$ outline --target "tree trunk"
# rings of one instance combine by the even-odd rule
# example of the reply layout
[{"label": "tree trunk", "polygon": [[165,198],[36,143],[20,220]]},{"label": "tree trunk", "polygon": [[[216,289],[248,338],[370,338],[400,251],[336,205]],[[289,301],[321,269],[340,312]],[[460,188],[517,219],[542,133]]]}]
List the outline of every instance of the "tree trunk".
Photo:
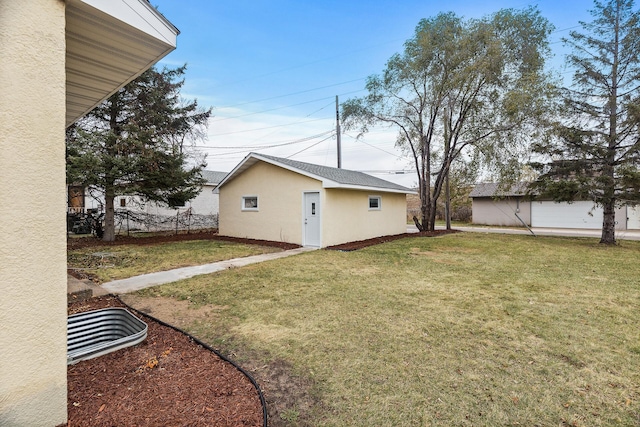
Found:
[{"label": "tree trunk", "polygon": [[105,222],[103,240],[110,242],[115,240],[114,206],[114,202],[115,196],[113,189],[105,189]]},{"label": "tree trunk", "polygon": [[446,226],[446,230],[451,230],[451,226],[450,193],[450,187],[449,170],[445,179],[445,214]]},{"label": "tree trunk", "polygon": [[605,244],[616,244],[615,233],[615,203],[612,201],[606,203],[603,207],[603,225],[600,243]]},{"label": "tree trunk", "polygon": [[449,179],[450,165],[449,157],[450,155],[451,135],[451,131],[449,123],[449,109],[445,108],[443,117],[444,131],[445,159],[446,169],[444,169],[445,174],[445,212],[446,230],[451,230],[450,205],[450,183]]},{"label": "tree trunk", "polygon": [[429,197],[431,210],[430,208],[429,217],[428,230],[430,231],[434,231],[435,229],[436,214],[437,212],[436,205],[437,199],[434,197]]},{"label": "tree trunk", "polygon": [[416,226],[420,232],[427,231],[428,223],[428,197],[427,190],[423,182],[419,182],[420,212],[420,218],[414,216],[413,220]]},{"label": "tree trunk", "polygon": [[[413,220],[416,226],[420,232],[427,231],[428,229],[429,208],[430,194],[429,181],[427,181],[429,176],[423,169],[422,171],[418,169],[418,183],[419,187],[420,207],[420,218],[414,216]],[[426,166],[423,158],[423,167]]]},{"label": "tree trunk", "polygon": [[618,81],[620,19],[619,10],[616,11],[615,34],[611,75],[611,92],[609,96],[609,134],[607,144],[606,163],[603,169],[603,175],[607,178],[604,182],[603,223],[602,233],[600,243],[605,244],[615,244],[615,159],[618,135],[617,136],[618,106],[617,102],[619,79]]}]

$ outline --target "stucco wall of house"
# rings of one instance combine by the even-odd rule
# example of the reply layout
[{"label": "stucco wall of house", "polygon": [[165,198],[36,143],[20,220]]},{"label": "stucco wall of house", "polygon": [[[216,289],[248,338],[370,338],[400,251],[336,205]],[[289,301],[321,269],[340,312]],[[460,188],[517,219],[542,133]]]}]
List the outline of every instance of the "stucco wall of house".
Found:
[{"label": "stucco wall of house", "polygon": [[[220,208],[219,231],[220,235],[302,244],[302,225],[303,191],[321,191],[321,182],[317,180],[262,162],[258,162],[220,188]],[[258,211],[242,211],[242,196],[258,196]]]},{"label": "stucco wall of house", "polygon": [[0,1],[0,132],[0,184],[0,287],[0,426],[54,426],[66,422],[66,256],[65,205],[65,2],[61,0]]},{"label": "stucco wall of house", "polygon": [[[326,189],[323,214],[322,246],[330,246],[347,242],[363,240],[375,237],[405,233],[407,229],[406,216],[406,194],[387,193],[372,191],[362,191],[339,189]],[[369,210],[369,196],[381,196],[381,210]]]},{"label": "stucco wall of house", "polygon": [[531,202],[518,199],[513,198],[496,200],[491,198],[473,198],[472,205],[472,220],[473,224],[507,226],[515,226],[520,227],[524,224],[517,218],[516,213],[527,225],[531,226]]}]

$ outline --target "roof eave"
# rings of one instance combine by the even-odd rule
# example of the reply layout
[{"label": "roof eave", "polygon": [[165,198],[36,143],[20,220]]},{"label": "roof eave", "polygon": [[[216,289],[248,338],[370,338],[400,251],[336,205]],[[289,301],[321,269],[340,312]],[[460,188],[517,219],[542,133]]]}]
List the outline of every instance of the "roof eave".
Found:
[{"label": "roof eave", "polygon": [[293,172],[315,179],[319,181],[323,181],[323,178],[305,171],[287,165],[262,156],[256,153],[249,153],[225,178],[224,180],[219,183],[216,189],[220,188],[233,179],[238,175],[259,161],[262,161],[269,164],[274,165]]},{"label": "roof eave", "polygon": [[316,180],[322,182],[322,187],[327,189],[331,188],[357,190],[378,192],[409,194],[418,194],[411,190],[407,190],[368,186],[362,186],[350,184],[343,184],[320,176],[309,172],[277,161],[270,158],[264,157],[257,153],[249,153],[219,184],[213,191],[219,194],[219,189],[238,175],[259,161],[261,161],[296,173]]},{"label": "roof eave", "polygon": [[364,186],[349,184],[341,184],[333,181],[325,180],[323,182],[323,188],[328,189],[342,189],[357,190],[375,192],[393,193],[406,194],[419,194],[412,190],[406,190],[390,188],[368,186]]},{"label": "roof eave", "polygon": [[138,76],[176,48],[179,30],[174,26],[146,0],[114,0],[107,2],[100,0],[67,0],[66,13],[66,125],[68,126],[90,111],[101,102]]}]

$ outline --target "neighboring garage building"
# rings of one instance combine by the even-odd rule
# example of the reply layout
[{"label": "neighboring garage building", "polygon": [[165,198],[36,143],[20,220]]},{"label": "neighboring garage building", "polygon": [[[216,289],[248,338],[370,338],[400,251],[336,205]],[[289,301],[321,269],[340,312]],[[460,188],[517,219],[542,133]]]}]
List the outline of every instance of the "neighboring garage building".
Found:
[{"label": "neighboring garage building", "polygon": [[408,188],[359,172],[317,165],[254,153],[250,153],[220,184],[216,189],[220,194],[220,208],[219,231],[221,235],[292,243],[304,246],[323,247],[387,235],[406,233],[406,195],[414,192]]},{"label": "neighboring garage building", "polygon": [[[546,200],[532,200],[526,196],[526,183],[519,183],[506,190],[502,190],[497,183],[482,183],[475,186],[470,195],[472,199],[473,223],[485,225],[512,226],[521,226],[526,225],[531,227],[550,228],[601,229],[603,220],[602,208],[594,205],[592,201],[558,202]],[[640,207],[622,206],[616,210],[616,229],[620,230],[635,229],[640,229]]]}]

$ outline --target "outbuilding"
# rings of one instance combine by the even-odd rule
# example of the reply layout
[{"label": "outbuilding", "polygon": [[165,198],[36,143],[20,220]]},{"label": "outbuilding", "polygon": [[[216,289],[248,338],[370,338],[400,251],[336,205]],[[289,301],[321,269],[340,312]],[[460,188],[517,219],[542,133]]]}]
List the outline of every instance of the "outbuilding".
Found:
[{"label": "outbuilding", "polygon": [[[472,201],[472,220],[474,224],[505,226],[529,226],[539,228],[602,229],[603,215],[602,207],[596,205],[591,201],[558,202],[527,196],[527,183],[517,183],[504,190],[498,183],[481,183],[476,185],[470,194]],[[640,229],[640,211],[638,207],[624,205],[616,208],[616,230],[622,230]]]},{"label": "outbuilding", "polygon": [[250,152],[223,180],[216,189],[220,195],[219,234],[226,236],[285,242],[313,247],[324,247],[388,235],[406,233],[406,195],[415,193],[406,187],[360,172],[324,166]]}]

